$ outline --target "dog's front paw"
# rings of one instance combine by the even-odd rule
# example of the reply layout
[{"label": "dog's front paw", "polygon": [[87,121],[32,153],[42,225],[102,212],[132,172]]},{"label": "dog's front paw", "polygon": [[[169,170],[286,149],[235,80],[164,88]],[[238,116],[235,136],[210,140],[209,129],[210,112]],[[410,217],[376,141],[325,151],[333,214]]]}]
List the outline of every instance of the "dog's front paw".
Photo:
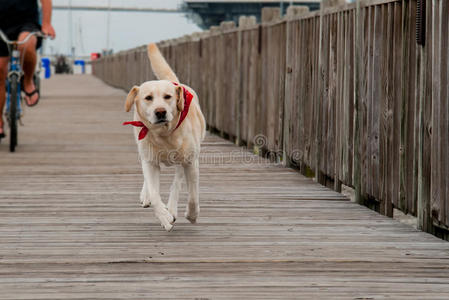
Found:
[{"label": "dog's front paw", "polygon": [[176,220],[174,216],[170,214],[170,213],[165,206],[155,210],[156,217],[158,218],[161,223],[161,225],[165,230],[169,232],[170,231],[173,229],[173,225]]},{"label": "dog's front paw", "polygon": [[149,196],[146,188],[145,185],[142,188],[140,195],[140,204],[145,208],[150,206],[151,204]]},{"label": "dog's front paw", "polygon": [[169,200],[167,204],[167,208],[169,212],[174,218],[176,220],[178,214],[177,210],[177,206],[178,206],[176,201],[171,201]]},{"label": "dog's front paw", "polygon": [[195,224],[197,221],[197,217],[198,219],[200,210],[199,205],[189,203],[186,210],[185,217],[190,223]]},{"label": "dog's front paw", "polygon": [[150,207],[151,204],[149,199],[145,199],[141,204],[143,208],[147,208]]}]

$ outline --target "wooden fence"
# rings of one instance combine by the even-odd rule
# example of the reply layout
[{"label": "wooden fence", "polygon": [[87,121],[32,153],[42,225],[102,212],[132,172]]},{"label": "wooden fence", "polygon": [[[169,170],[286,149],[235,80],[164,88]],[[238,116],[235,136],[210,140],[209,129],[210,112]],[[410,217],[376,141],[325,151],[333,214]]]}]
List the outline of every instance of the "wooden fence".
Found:
[{"label": "wooden fence", "polygon": [[[207,32],[160,43],[161,49],[181,80],[197,91],[209,127],[240,143],[261,148],[266,153],[275,153],[289,164],[297,165],[303,173],[313,174],[322,183],[339,190],[342,184],[355,188],[358,201],[372,207],[385,215],[392,216],[394,207],[418,217],[420,229],[445,237],[449,221],[449,152],[448,99],[449,93],[448,0],[425,0],[424,47],[416,43],[417,0],[373,0],[315,12],[266,23],[235,27],[227,25]],[[146,54],[145,46],[94,61],[94,74],[109,84],[127,90],[133,85],[153,78]]]}]

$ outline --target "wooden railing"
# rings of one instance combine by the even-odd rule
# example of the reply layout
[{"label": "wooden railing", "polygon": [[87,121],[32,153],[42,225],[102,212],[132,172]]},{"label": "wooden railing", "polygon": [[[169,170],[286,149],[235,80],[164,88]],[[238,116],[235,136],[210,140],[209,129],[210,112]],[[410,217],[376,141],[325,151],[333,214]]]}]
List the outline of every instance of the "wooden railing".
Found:
[{"label": "wooden railing", "polygon": [[[391,1],[367,1],[260,24],[247,24],[235,29],[229,22],[208,32],[159,43],[161,49],[181,80],[197,91],[209,127],[240,143],[259,148],[298,167],[303,173],[315,176],[319,182],[339,190],[342,184],[355,188],[357,200],[385,215],[392,216],[394,207],[418,217],[420,229],[445,237],[449,223],[449,150],[448,99],[449,93],[448,2],[443,0],[425,0],[425,46],[416,43],[416,0]],[[144,46],[94,61],[94,74],[109,84],[127,90],[133,85],[153,78]]]}]

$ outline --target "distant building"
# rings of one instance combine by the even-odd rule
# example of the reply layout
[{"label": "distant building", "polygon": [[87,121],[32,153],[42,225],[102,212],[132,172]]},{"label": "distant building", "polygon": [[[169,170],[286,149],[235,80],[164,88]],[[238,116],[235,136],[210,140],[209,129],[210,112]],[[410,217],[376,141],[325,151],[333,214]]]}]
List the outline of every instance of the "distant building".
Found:
[{"label": "distant building", "polygon": [[238,18],[243,15],[249,16],[251,15],[255,16],[260,23],[261,11],[263,7],[281,7],[284,15],[289,5],[303,5],[308,6],[310,10],[317,10],[320,6],[320,0],[309,0],[287,1],[259,0],[260,1],[250,0],[186,0],[184,3],[185,9],[191,12],[190,18],[192,18],[201,28],[206,29],[213,25],[218,25],[223,21],[233,21],[238,23]]}]

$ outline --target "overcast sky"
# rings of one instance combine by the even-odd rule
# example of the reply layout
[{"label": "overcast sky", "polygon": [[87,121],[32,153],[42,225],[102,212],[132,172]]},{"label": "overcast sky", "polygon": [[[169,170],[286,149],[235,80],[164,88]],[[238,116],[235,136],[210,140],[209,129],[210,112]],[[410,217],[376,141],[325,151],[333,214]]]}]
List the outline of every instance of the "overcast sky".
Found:
[{"label": "overcast sky", "polygon": [[[110,45],[114,52],[139,46],[149,43],[180,36],[202,30],[181,14],[170,13],[124,12],[110,12]],[[92,52],[99,52],[107,46],[107,12],[95,11],[72,11],[72,37],[76,55],[88,55]],[[45,52],[52,54],[70,54],[69,29],[69,12],[64,10],[54,10],[52,20],[57,36],[55,40],[46,42]],[[179,0],[110,0],[111,6],[130,6],[160,8],[176,8],[183,1]],[[109,0],[72,0],[72,5],[107,5]],[[53,5],[67,5],[70,0],[53,0]]]}]

